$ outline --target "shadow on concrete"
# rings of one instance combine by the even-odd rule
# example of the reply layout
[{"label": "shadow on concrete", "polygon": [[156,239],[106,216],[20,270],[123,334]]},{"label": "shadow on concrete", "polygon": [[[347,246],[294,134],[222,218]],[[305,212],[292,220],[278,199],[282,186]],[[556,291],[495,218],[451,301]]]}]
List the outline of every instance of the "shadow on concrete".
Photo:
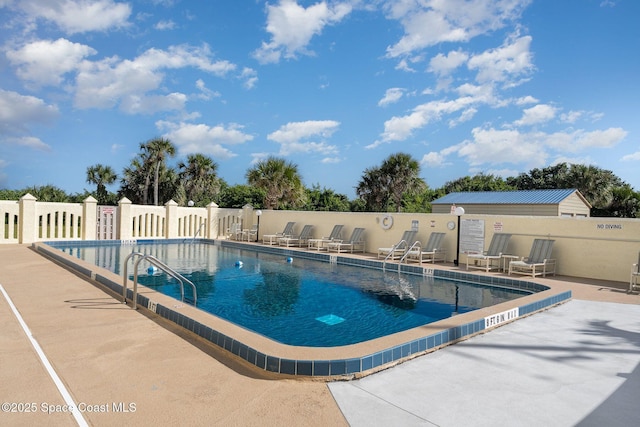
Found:
[{"label": "shadow on concrete", "polygon": [[[530,356],[552,361],[562,364],[572,361],[593,360],[603,356],[615,360],[618,356],[626,358],[630,355],[639,355],[637,359],[640,360],[640,332],[612,327],[609,321],[594,320],[587,323],[586,327],[575,331],[586,338],[573,343],[569,342],[564,345],[490,345],[469,341],[465,345],[469,347],[503,349],[510,352],[523,352]],[[640,424],[639,400],[640,396],[640,363],[637,363],[632,372],[617,372],[617,376],[626,380],[597,407],[576,425],[583,427],[591,426],[624,427]],[[588,339],[588,337],[602,337],[609,341],[615,340],[620,343],[625,343],[624,348],[615,344],[608,345],[602,341]]]},{"label": "shadow on concrete", "polygon": [[[640,414],[638,409],[640,394],[640,364],[637,364],[634,370],[630,373],[617,373],[619,377],[625,378],[624,383],[613,393],[577,425],[582,427],[591,426],[625,426],[638,425],[640,421]],[[588,335],[599,335],[610,337],[621,338],[636,347],[640,354],[640,333],[611,327],[608,322],[600,321],[594,321],[590,323],[591,328],[581,331]]]},{"label": "shadow on concrete", "polygon": [[108,297],[106,298],[100,298],[65,300],[64,303],[74,304],[69,307],[71,308],[78,309],[96,309],[109,310],[132,309],[121,302],[116,301],[112,298]]}]

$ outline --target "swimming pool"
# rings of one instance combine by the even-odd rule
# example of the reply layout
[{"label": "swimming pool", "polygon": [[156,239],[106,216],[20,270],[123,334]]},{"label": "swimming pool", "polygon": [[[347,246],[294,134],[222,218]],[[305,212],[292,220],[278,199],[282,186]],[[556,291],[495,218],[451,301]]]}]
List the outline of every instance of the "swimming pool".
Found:
[{"label": "swimming pool", "polygon": [[[93,260],[99,266],[121,274],[122,260],[133,251],[155,256],[184,276],[196,285],[198,308],[284,344],[299,346],[326,347],[349,345],[385,336],[438,321],[462,313],[512,300],[531,293],[523,290],[496,287],[400,273],[393,269],[387,271],[344,265],[339,265],[293,256],[284,256],[197,242],[193,243],[148,243],[129,246],[116,245],[88,247],[71,245],[59,249],[86,261]],[[175,280],[160,271],[148,271],[149,264],[139,264],[138,283],[180,300],[180,288]]]},{"label": "swimming pool", "polygon": [[[406,302],[409,295],[423,299],[439,299],[444,291],[430,291],[429,281],[441,278],[461,282],[472,282],[481,287],[519,289],[529,294],[488,307],[466,311],[468,307],[474,307],[467,300],[469,296],[458,288],[458,314],[432,323],[355,344],[326,347],[301,346],[284,344],[197,308],[155,291],[152,286],[143,288],[136,296],[138,308],[178,326],[244,361],[261,371],[286,375],[319,377],[329,380],[361,377],[451,344],[569,300],[572,293],[561,287],[555,289],[545,284],[493,274],[471,274],[449,266],[423,266],[403,264],[399,269],[404,273],[411,273],[418,281],[419,287],[396,286],[400,293],[381,297]],[[162,259],[181,259],[178,267],[190,272],[206,270],[208,274],[220,271],[221,263],[205,245],[243,251],[248,248],[255,249],[251,256],[256,259],[271,254],[280,269],[292,269],[308,260],[322,261],[325,274],[334,275],[336,266],[357,266],[360,273],[363,267],[381,270],[383,263],[372,256],[335,255],[229,241],[201,241],[205,244],[184,245],[182,239],[138,243],[162,243],[158,249],[171,256]],[[114,250],[112,241],[77,241],[70,244],[76,248],[66,253],[57,248],[71,245],[63,242],[36,243],[32,245],[37,252],[75,271],[117,298],[123,294],[122,278],[107,269],[121,264],[124,256],[133,250],[132,241],[115,242],[126,250]],[[441,303],[455,306],[456,297],[454,285]],[[372,299],[379,299],[370,287],[358,290]],[[82,248],[109,246],[108,250],[95,251],[90,255]],[[252,271],[250,262],[246,258],[241,273]],[[329,315],[325,320],[329,323],[339,320]],[[214,282],[214,297],[221,286]],[[133,299],[132,288],[128,287],[128,299]],[[397,307],[387,304],[389,311],[395,311]],[[79,258],[79,252],[84,252],[85,262]],[[285,263],[288,257],[293,257],[293,264]],[[237,260],[237,256],[230,255],[229,262]],[[361,283],[361,276],[357,274],[354,280]],[[397,265],[388,266],[396,271]]]}]

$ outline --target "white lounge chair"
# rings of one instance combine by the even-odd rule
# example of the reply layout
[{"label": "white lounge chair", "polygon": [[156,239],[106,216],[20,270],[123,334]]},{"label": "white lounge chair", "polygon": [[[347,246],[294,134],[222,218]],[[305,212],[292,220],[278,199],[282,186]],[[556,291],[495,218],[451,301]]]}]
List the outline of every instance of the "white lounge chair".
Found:
[{"label": "white lounge chair", "polygon": [[278,239],[282,237],[289,236],[293,235],[293,228],[296,222],[288,222],[285,227],[281,233],[263,235],[263,243],[266,244],[273,245],[278,243]]},{"label": "white lounge chair", "polygon": [[278,239],[278,245],[287,247],[292,246],[298,246],[300,247],[307,244],[309,239],[311,236],[311,232],[313,228],[313,225],[305,225],[299,235],[285,236]]},{"label": "white lounge chair", "polygon": [[505,252],[512,234],[501,233],[497,233],[493,235],[491,242],[487,251],[483,253],[471,253],[467,255],[466,268],[476,268],[485,270],[486,273],[495,268],[500,270],[500,262],[502,257]]},{"label": "white lounge chair", "polygon": [[365,243],[362,237],[365,229],[363,228],[354,228],[351,236],[347,241],[340,240],[336,240],[332,242],[328,243],[327,247],[329,252],[334,251],[339,253],[348,251],[352,253],[357,249],[361,249],[364,254],[365,250]]},{"label": "white lounge chair", "polygon": [[415,243],[417,231],[413,230],[408,230],[404,232],[402,237],[400,241],[391,247],[384,247],[378,248],[378,258],[382,257],[393,260],[402,258],[406,251]]},{"label": "white lounge chair", "polygon": [[258,228],[257,224],[253,224],[251,228],[247,230],[243,230],[242,235],[242,240],[246,239],[247,241],[248,242],[253,241],[257,241],[257,236]]},{"label": "white lounge chair", "polygon": [[540,275],[544,277],[549,273],[555,275],[556,260],[551,258],[554,240],[544,239],[535,239],[532,245],[531,251],[529,256],[517,261],[511,261],[509,264],[509,275],[515,273],[529,275],[533,277]]},{"label": "white lounge chair", "polygon": [[640,276],[640,254],[639,252],[638,258],[638,262],[632,265],[630,281],[629,292],[633,292],[636,288],[640,289],[640,285],[638,283],[638,279]]},{"label": "white lounge chair", "polygon": [[317,238],[313,238],[308,240],[308,249],[314,249],[320,251],[327,248],[327,244],[333,241],[341,238],[341,234],[343,225],[334,225],[334,226],[329,236],[325,237]]},{"label": "white lounge chair", "polygon": [[446,250],[441,247],[446,233],[436,232],[432,232],[425,247],[421,247],[421,245],[417,245],[414,247],[409,249],[403,258],[407,263],[410,261],[418,262],[421,264],[424,262],[429,262],[446,261]]},{"label": "white lounge chair", "polygon": [[232,223],[228,229],[227,232],[227,238],[230,239],[236,240],[240,240],[242,236],[242,232],[241,223]]}]

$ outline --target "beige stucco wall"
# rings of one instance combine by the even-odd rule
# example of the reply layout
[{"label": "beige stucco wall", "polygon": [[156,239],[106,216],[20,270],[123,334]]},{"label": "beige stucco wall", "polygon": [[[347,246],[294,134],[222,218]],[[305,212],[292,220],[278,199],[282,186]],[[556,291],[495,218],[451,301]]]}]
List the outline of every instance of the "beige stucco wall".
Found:
[{"label": "beige stucco wall", "polygon": [[[563,275],[624,282],[629,280],[631,265],[637,261],[640,248],[640,219],[594,218],[576,218],[494,215],[472,215],[463,215],[462,219],[483,219],[485,238],[484,248],[486,249],[495,231],[513,234],[507,252],[520,256],[528,256],[534,238],[549,238],[555,240],[553,256],[557,261],[557,273]],[[419,225],[418,239],[425,243],[432,231],[446,232],[445,245],[448,262],[455,260],[457,241],[457,229],[449,230],[446,225],[450,221],[457,222],[457,216],[446,214],[411,214],[407,213],[393,214],[394,224],[390,229],[384,230],[379,223],[384,213],[346,213],[324,212],[280,211],[263,210],[260,225],[260,235],[281,232],[288,221],[296,221],[295,231],[299,232],[305,224],[314,224],[314,237],[327,236],[335,224],[344,224],[344,238],[348,238],[354,227],[364,227],[367,244],[367,252],[375,253],[378,247],[388,247],[398,241],[405,230],[411,229],[412,220],[417,220]],[[466,255],[460,254],[461,266],[466,262]]]},{"label": "beige stucco wall", "polygon": [[[632,263],[637,262],[640,249],[640,219],[594,218],[566,218],[555,216],[484,215],[467,213],[461,217],[462,221],[469,220],[484,224],[484,241],[479,244],[486,249],[494,233],[501,232],[513,234],[507,251],[513,255],[528,256],[534,238],[549,238],[555,240],[553,256],[557,261],[557,272],[562,275],[624,282],[628,282]],[[353,213],[262,210],[259,235],[280,233],[288,221],[296,221],[294,231],[299,232],[305,224],[314,224],[314,237],[328,236],[335,224],[344,224],[343,238],[347,239],[355,227],[364,227],[367,252],[375,254],[378,247],[389,247],[399,241],[404,231],[412,229],[412,222],[417,221],[418,231],[417,238],[425,244],[431,232],[445,232],[444,248],[447,252],[446,261],[451,262],[456,258],[457,228],[450,230],[447,226],[448,221],[457,224],[458,217],[449,214],[392,213],[393,227],[384,230],[381,224],[384,213]],[[179,236],[195,237],[200,224],[206,221],[206,226],[197,237],[217,238],[225,236],[230,223],[241,222],[243,229],[257,223],[256,212],[249,206],[239,209],[222,209],[213,204],[205,208],[180,208],[172,203],[163,207],[133,205],[124,198],[119,205],[119,239]],[[18,211],[15,201],[0,201],[0,213],[12,224],[17,213],[19,220],[18,238],[15,237],[15,226],[7,224],[5,233],[0,233],[0,243],[27,243],[43,240],[66,239],[95,239],[95,200],[89,199],[83,204],[72,205],[36,202],[31,195],[20,200]],[[81,236],[60,228],[46,237],[39,237],[38,219],[40,215],[52,214],[57,212],[82,219],[83,228]],[[166,225],[170,230],[166,233],[162,225],[167,211],[171,211]],[[466,254],[461,254],[459,258],[462,266],[466,261]]]}]

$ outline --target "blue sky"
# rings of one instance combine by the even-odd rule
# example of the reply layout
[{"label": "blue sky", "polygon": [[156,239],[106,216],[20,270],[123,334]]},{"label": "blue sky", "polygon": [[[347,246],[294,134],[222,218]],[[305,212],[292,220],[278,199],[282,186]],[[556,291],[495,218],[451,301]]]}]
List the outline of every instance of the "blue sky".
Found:
[{"label": "blue sky", "polygon": [[139,152],[139,144],[157,136],[169,138],[179,150],[173,165],[191,153],[207,154],[219,164],[219,175],[230,184],[244,184],[247,169],[268,155],[280,156],[297,164],[307,187],[316,184],[355,197],[354,189],[366,168],[377,166],[392,153],[407,152],[420,161],[423,179],[434,189],[451,180],[481,172],[505,177],[562,162],[592,164],[611,171],[640,191],[640,125],[638,103],[640,92],[640,2],[633,0],[370,0],[315,1],[141,0],[0,0],[0,188],[19,189],[27,186],[52,184],[72,193],[94,188],[85,182],[87,167],[99,163],[109,165],[119,174]]}]

